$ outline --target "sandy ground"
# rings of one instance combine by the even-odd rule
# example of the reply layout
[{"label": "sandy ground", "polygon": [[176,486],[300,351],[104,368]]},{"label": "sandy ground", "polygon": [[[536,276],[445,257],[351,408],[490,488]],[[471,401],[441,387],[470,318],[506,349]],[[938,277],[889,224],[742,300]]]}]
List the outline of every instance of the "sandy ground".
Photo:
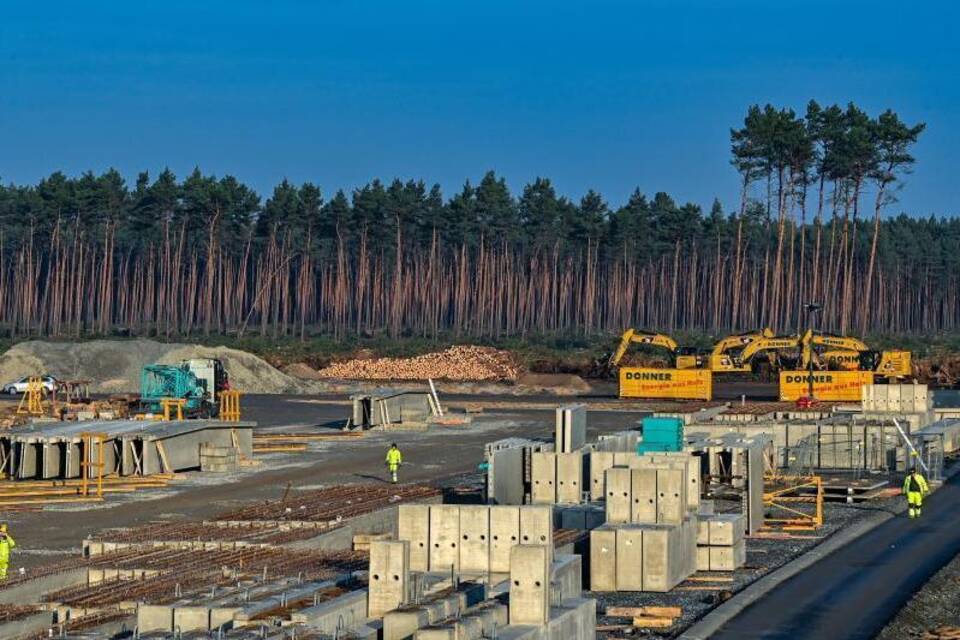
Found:
[{"label": "sandy ground", "polygon": [[960,555],[958,555],[926,583],[921,590],[916,593],[877,637],[877,640],[902,640],[906,638],[922,638],[925,632],[944,625],[960,628]]},{"label": "sandy ground", "polygon": [[[518,435],[552,437],[553,417],[552,410],[524,410],[488,412],[475,418],[469,427],[439,427],[427,432],[370,433],[367,437],[343,443],[315,442],[304,453],[259,455],[261,466],[234,474],[189,473],[166,489],[111,496],[103,504],[50,507],[41,512],[9,514],[9,522],[19,545],[12,566],[31,567],[79,550],[82,538],[108,527],[134,526],[152,521],[201,518],[253,500],[269,500],[281,497],[288,485],[295,491],[341,483],[386,482],[382,457],[391,442],[397,442],[406,458],[400,479],[404,481],[434,481],[476,471],[483,458],[483,444],[500,438]],[[312,431],[341,426],[350,409],[345,405],[315,404],[298,397],[250,396],[244,397],[244,418],[259,422],[259,431]],[[633,427],[640,415],[627,412],[590,412],[588,437]]]}]

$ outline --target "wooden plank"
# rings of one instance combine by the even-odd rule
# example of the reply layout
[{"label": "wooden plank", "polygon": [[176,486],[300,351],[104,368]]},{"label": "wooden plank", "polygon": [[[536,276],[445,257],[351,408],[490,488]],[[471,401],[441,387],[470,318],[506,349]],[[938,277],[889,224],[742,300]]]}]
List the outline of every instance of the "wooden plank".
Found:
[{"label": "wooden plank", "polygon": [[673,606],[641,606],[637,607],[613,606],[606,609],[606,615],[613,617],[641,617],[645,616],[660,617],[678,617],[682,615],[682,608]]},{"label": "wooden plank", "polygon": [[172,468],[168,461],[163,442],[157,440],[155,443],[161,461],[162,469],[163,473],[172,473]]},{"label": "wooden plank", "polygon": [[666,617],[644,616],[633,617],[633,626],[636,628],[665,628],[673,626],[674,622],[674,618]]}]

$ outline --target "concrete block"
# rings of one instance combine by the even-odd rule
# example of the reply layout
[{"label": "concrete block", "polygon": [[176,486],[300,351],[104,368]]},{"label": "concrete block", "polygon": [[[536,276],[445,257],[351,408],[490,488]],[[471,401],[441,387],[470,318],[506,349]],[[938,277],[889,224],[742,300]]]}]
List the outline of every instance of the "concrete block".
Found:
[{"label": "concrete block", "polygon": [[710,546],[698,546],[696,549],[696,571],[710,571]]},{"label": "concrete block", "polygon": [[514,545],[519,544],[520,530],[520,515],[521,507],[507,506],[491,506],[490,511],[490,571],[497,573],[508,573],[510,569],[510,550]]},{"label": "concrete block", "polygon": [[614,466],[614,453],[605,451],[591,451],[590,456],[590,473],[591,479],[590,492],[592,501],[599,501],[605,499],[605,476],[606,470]]},{"label": "concrete block", "polygon": [[391,611],[383,615],[382,640],[406,640],[414,635],[418,629],[427,626],[431,622],[428,610],[424,607],[417,607]]},{"label": "concrete block", "polygon": [[527,505],[520,508],[520,544],[543,544],[552,546],[553,538],[553,509],[549,506],[539,506]]},{"label": "concrete block", "polygon": [[699,515],[713,515],[715,511],[714,508],[714,500],[700,500],[698,511]]},{"label": "concrete block", "polygon": [[378,617],[407,603],[410,590],[410,543],[406,541],[375,541],[370,544],[368,611],[368,617]]},{"label": "concrete block", "polygon": [[697,528],[696,544],[704,546],[710,546],[710,518],[701,515],[696,518]]},{"label": "concrete block", "polygon": [[580,504],[582,500],[582,481],[584,473],[583,466],[583,454],[578,451],[570,453],[559,453],[555,455],[556,461],[556,502],[563,504]]},{"label": "concrete block", "polygon": [[509,606],[510,624],[524,624],[543,625],[548,622],[550,615],[550,585],[552,558],[550,545],[537,544],[539,545],[516,545],[511,551],[511,560]]},{"label": "concrete block", "polygon": [[631,469],[631,522],[640,523],[657,523],[657,470],[652,468]]},{"label": "concrete block", "polygon": [[490,569],[490,507],[483,505],[461,505],[460,510],[460,558],[459,563],[460,571],[467,573],[474,572],[487,573]]},{"label": "concrete block", "polygon": [[608,525],[590,531],[590,590],[595,591],[616,591],[616,575],[617,563],[616,556],[617,544],[616,529]]},{"label": "concrete block", "polygon": [[449,572],[452,566],[454,570],[459,570],[459,505],[431,505],[430,510],[430,559],[429,557],[430,571],[436,571]]},{"label": "concrete block", "polygon": [[713,516],[708,520],[709,524],[709,540],[708,544],[712,546],[733,546],[744,539],[746,519],[743,514],[718,514]]},{"label": "concrete block", "polygon": [[607,470],[606,475],[606,519],[608,523],[629,523],[631,518],[631,496],[632,490],[631,469],[627,468],[614,467]]},{"label": "concrete block", "polygon": [[429,570],[430,544],[430,506],[419,504],[400,504],[398,512],[398,539],[410,542],[410,571],[424,572]]},{"label": "concrete block", "polygon": [[631,467],[637,460],[638,456],[634,450],[629,450],[625,451],[614,451],[614,466],[619,467]]},{"label": "concrete block", "polygon": [[550,602],[556,602],[573,597],[579,597],[582,591],[583,563],[580,555],[574,554],[556,554],[551,568],[551,597]]},{"label": "concrete block", "polygon": [[552,610],[549,622],[545,629],[546,633],[540,637],[546,640],[593,640],[596,636],[596,599],[574,598],[562,602]]},{"label": "concrete block", "polygon": [[489,495],[495,504],[518,505],[523,504],[525,491],[524,482],[524,454],[525,450],[522,446],[498,450],[493,452],[489,459],[490,469],[488,473],[488,489]]},{"label": "concrete block", "polygon": [[643,530],[640,526],[632,525],[618,526],[616,532],[616,591],[643,591]]},{"label": "concrete block", "polygon": [[561,406],[556,410],[555,443],[555,448],[558,453],[569,453],[577,451],[583,446],[586,440],[586,406],[581,404]]},{"label": "concrete block", "polygon": [[[643,529],[643,591],[665,592],[669,591],[689,575],[684,570],[683,547],[684,533],[679,525],[640,525]],[[685,552],[692,554],[694,549],[690,549]]]},{"label": "concrete block", "polygon": [[741,539],[739,542],[732,546],[713,546],[709,547],[709,566],[711,571],[733,571],[743,566],[746,560],[746,541]]},{"label": "concrete block", "polygon": [[535,504],[552,504],[557,502],[556,481],[556,454],[551,452],[532,452],[531,457],[531,501]]},{"label": "concrete block", "polygon": [[682,469],[664,468],[658,468],[656,472],[657,482],[657,522],[664,524],[680,524],[686,513],[686,474]]}]

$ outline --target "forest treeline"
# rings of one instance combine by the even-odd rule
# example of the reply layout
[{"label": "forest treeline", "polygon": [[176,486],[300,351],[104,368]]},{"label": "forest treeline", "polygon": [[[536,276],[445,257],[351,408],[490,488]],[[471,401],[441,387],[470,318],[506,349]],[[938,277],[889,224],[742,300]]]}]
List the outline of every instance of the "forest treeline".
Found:
[{"label": "forest treeline", "polygon": [[822,107],[811,101],[802,116],[787,108],[751,106],[741,127],[731,130],[732,162],[742,177],[740,202],[726,212],[716,200],[708,209],[658,193],[649,197],[638,190],[622,206],[612,207],[594,190],[576,201],[558,194],[548,178],[538,178],[515,195],[493,171],[449,197],[421,181],[372,182],[349,193],[338,191],[326,197],[317,185],[281,182],[265,200],[238,179],[195,172],[179,180],[170,170],[127,184],[118,171],[69,177],[56,172],[35,185],[0,186],[0,325],[12,336],[80,336],[122,333],[167,337],[222,333],[278,335],[353,334],[500,336],[533,333],[618,331],[627,326],[719,332],[768,325],[787,332],[805,322],[804,302],[823,303],[821,327],[842,331],[928,332],[960,328],[960,219],[883,215],[914,160],[910,152],[924,125],[907,125],[891,110],[872,118],[854,105]]}]

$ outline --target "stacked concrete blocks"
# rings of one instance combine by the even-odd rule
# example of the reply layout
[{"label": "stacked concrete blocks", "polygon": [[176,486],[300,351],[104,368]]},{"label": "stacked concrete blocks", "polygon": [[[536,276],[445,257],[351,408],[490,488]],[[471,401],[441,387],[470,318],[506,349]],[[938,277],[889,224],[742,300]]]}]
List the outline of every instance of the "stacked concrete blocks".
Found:
[{"label": "stacked concrete blocks", "polygon": [[743,566],[746,560],[746,543],[744,538],[746,522],[746,517],[742,514],[700,514],[698,518],[697,541],[697,570],[712,571],[733,571]]},{"label": "stacked concrete blocks", "polygon": [[459,568],[462,573],[486,573],[490,571],[490,532],[491,508],[484,505],[462,505],[459,510],[460,552]]},{"label": "stacked concrete blocks", "polygon": [[584,454],[578,450],[573,452],[556,454],[556,502],[562,504],[580,504],[583,500],[582,480],[584,475]]},{"label": "stacked concrete blocks", "polygon": [[398,510],[398,539],[410,542],[410,567],[411,571],[425,572],[429,570],[430,548],[430,506],[418,504],[401,504]]},{"label": "stacked concrete blocks", "polygon": [[590,542],[590,587],[592,591],[641,591],[664,592],[671,590],[695,571],[696,530],[694,521],[688,518],[681,525],[653,524],[637,524],[605,525],[592,531]]},{"label": "stacked concrete blocks", "polygon": [[460,534],[460,507],[456,505],[432,505],[429,510],[429,537],[430,543],[429,570],[442,572],[459,571],[460,554],[459,550]]},{"label": "stacked concrete blocks", "polygon": [[557,474],[557,463],[556,454],[552,452],[534,452],[531,456],[531,503],[536,504],[553,504],[557,502],[557,488],[556,484]]}]

